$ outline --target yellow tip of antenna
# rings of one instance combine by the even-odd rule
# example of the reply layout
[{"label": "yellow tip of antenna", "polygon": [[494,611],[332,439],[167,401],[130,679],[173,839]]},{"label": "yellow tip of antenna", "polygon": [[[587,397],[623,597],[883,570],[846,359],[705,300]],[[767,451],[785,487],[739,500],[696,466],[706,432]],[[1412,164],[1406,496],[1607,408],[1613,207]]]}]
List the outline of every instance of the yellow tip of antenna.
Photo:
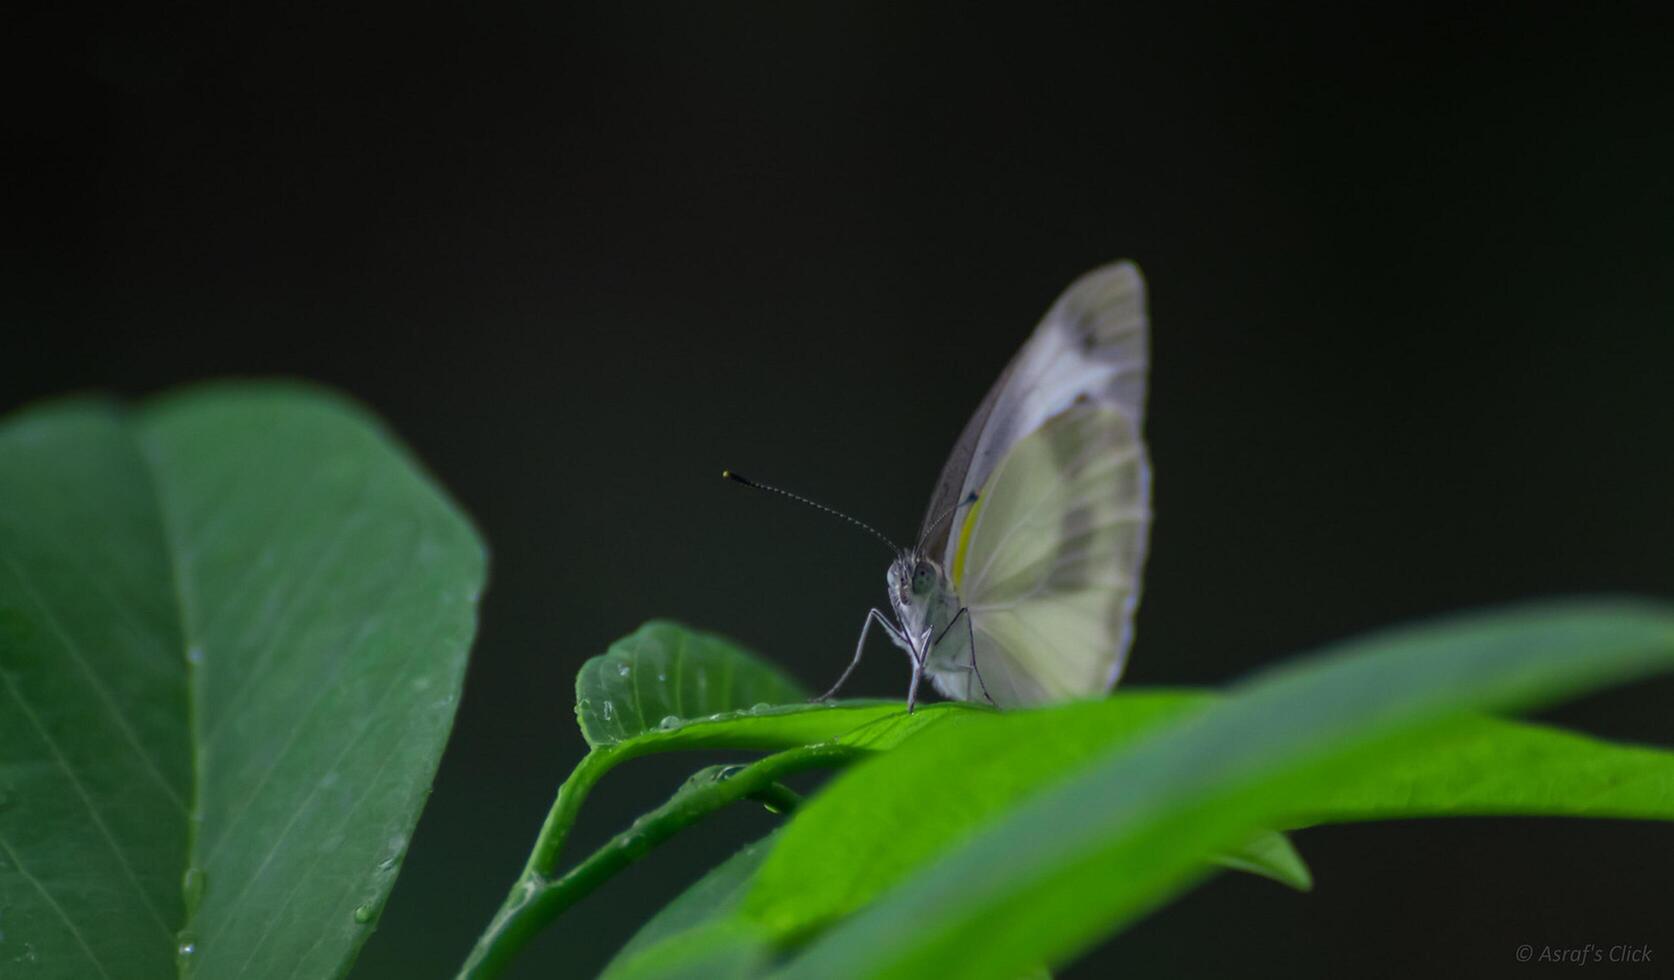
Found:
[{"label": "yellow tip of antenna", "polygon": [[723,469],[721,476],[725,479],[731,479],[731,474],[730,470]]}]

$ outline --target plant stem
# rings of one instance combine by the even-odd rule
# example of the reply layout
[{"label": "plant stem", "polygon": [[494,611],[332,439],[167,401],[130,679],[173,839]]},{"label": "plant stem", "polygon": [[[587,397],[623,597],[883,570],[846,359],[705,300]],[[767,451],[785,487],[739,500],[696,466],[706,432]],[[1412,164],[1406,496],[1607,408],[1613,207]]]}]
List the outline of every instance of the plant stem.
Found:
[{"label": "plant stem", "polygon": [[525,876],[533,873],[550,877],[555,869],[562,846],[577,817],[580,808],[593,787],[603,775],[620,762],[630,758],[633,753],[622,746],[607,746],[590,750],[560,787],[526,865]]},{"label": "plant stem", "polygon": [[585,757],[560,790],[526,868],[458,973],[458,980],[486,980],[499,976],[523,947],[564,910],[674,834],[717,809],[743,798],[758,798],[776,808],[795,805],[796,795],[784,787],[774,788],[780,778],[802,771],[843,765],[862,753],[854,747],[829,742],[780,752],[747,766],[712,766],[696,774],[667,803],[642,817],[560,878],[553,880],[549,872],[582,799],[603,772],[618,760],[609,749],[597,750]]},{"label": "plant stem", "polygon": [[793,812],[801,804],[802,796],[781,783],[774,782],[764,787],[759,791],[750,794],[750,798],[759,802],[769,811],[776,814],[787,815]]}]

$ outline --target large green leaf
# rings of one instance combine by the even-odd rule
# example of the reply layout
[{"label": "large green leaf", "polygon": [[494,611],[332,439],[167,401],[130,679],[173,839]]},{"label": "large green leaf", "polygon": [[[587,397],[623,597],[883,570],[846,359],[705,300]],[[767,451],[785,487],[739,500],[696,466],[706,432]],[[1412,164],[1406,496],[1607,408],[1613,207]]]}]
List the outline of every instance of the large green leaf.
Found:
[{"label": "large green leaf", "polygon": [[[794,936],[819,927],[860,907],[1017,801],[1060,779],[1101,751],[1212,703],[1212,697],[1198,692],[1125,690],[1104,701],[1080,702],[1044,711],[1008,712],[969,711],[953,713],[888,755],[853,767],[802,809],[767,863],[751,900],[756,916],[780,935]],[[1306,887],[1306,876],[1260,862],[1262,853],[1276,854],[1269,841],[1245,860],[1230,859],[1244,870],[1260,869],[1300,887]],[[889,722],[885,719],[853,734],[858,739]],[[947,745],[961,746],[955,759],[944,750]]]},{"label": "large green leaf", "polygon": [[[1203,856],[1303,814],[1353,808],[1337,791],[1381,771],[1430,780],[1440,771],[1411,764],[1415,756],[1482,737],[1484,724],[1470,712],[1526,707],[1674,667],[1674,613],[1661,604],[1595,602],[1526,607],[1380,634],[1257,678],[1226,699],[1188,711],[1136,739],[1129,724],[1101,716],[1119,709],[1098,705],[948,721],[850,773],[791,822],[746,899],[745,915],[774,934],[789,939],[868,897],[808,886],[861,860],[877,862],[872,846],[901,827],[888,817],[897,804],[881,794],[911,795],[922,821],[933,825],[966,801],[946,798],[1017,764],[1005,745],[1083,738],[1069,732],[1107,725],[1119,735],[1056,783],[1030,795],[939,852],[914,874],[822,935],[784,971],[786,976],[1010,976],[1036,962],[1059,962],[1203,875]],[[1598,753],[1574,752],[1569,773],[1540,772],[1541,779],[1574,779],[1571,789],[1527,794],[1512,780],[1493,807],[1480,797],[1470,812],[1549,812],[1552,800],[1567,800],[1559,812],[1587,812],[1575,799],[1611,781],[1590,765],[1634,772],[1632,783],[1618,786],[1600,813],[1674,817],[1669,756],[1593,743]],[[856,786],[865,790],[867,813],[886,815],[879,832],[841,833],[832,817],[861,803]],[[1398,809],[1399,794],[1382,790],[1361,795],[1384,816]],[[956,776],[911,784],[912,775],[937,772]],[[1420,809],[1439,812],[1440,788]]]},{"label": "large green leaf", "polygon": [[[959,716],[950,729],[891,758],[859,766],[806,806],[765,870],[757,901],[765,919],[784,935],[804,933],[859,907],[944,852],[994,814],[1073,772],[1090,758],[1220,700],[1208,692],[1129,690],[1099,702],[1000,716]],[[1279,823],[1290,828],[1341,821],[1460,815],[1551,815],[1674,819],[1674,752],[1619,745],[1542,726],[1471,716],[1412,743],[1378,767],[1318,786],[1315,795],[1294,798]],[[1218,857],[1217,864],[1274,878],[1301,889],[1310,886],[1307,870],[1281,835],[1263,835]],[[914,787],[910,794],[890,791],[900,784]]]},{"label": "large green leaf", "polygon": [[0,897],[5,958],[26,954],[32,977],[329,976],[346,971],[392,885],[453,718],[483,576],[483,548],[460,514],[370,418],[334,396],[293,385],[258,384],[198,388],[128,411],[106,401],[70,401],[24,411],[0,427]]},{"label": "large green leaf", "polygon": [[[705,950],[705,959],[734,944],[725,957],[753,963],[762,945],[749,930],[719,925],[737,909],[772,847],[776,835],[745,847],[688,888],[648,921],[616,956],[605,974],[619,977],[656,976],[695,949]],[[973,713],[992,718],[994,713],[957,703],[942,703],[924,707],[909,715],[903,709],[834,737],[836,742],[874,751],[887,751],[932,726]],[[1268,831],[1218,857],[1223,866],[1264,876],[1302,890],[1312,886],[1308,869],[1284,835]],[[1124,726],[1139,729],[1208,703],[1208,695],[1180,692],[1124,692],[1117,696],[1124,708],[1117,714]],[[875,813],[861,819],[882,821],[876,825],[905,832],[907,836],[944,842],[981,818],[983,791],[968,796],[949,823],[928,829],[910,812],[899,814]],[[878,861],[910,860],[913,847],[896,848],[893,841],[879,841],[878,860],[858,861],[838,871],[836,878],[876,882],[893,881],[892,869],[877,867]],[[1019,783],[1034,783],[1043,778],[1024,756],[1008,775]],[[811,845],[827,825],[820,818],[803,825],[800,840]],[[817,891],[822,882],[803,882],[802,886]],[[1060,767],[1061,759],[1048,757],[1047,766]],[[911,795],[901,795],[898,800],[911,806]],[[987,793],[988,799],[1003,798],[1004,794]],[[794,847],[789,865],[796,864]]]}]

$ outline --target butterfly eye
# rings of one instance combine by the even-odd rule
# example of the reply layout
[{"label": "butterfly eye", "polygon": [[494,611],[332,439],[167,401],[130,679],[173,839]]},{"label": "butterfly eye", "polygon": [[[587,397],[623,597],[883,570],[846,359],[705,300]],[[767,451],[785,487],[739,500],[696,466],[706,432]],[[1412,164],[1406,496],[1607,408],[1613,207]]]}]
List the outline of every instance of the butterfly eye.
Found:
[{"label": "butterfly eye", "polygon": [[929,566],[921,563],[915,567],[912,583],[913,591],[920,594],[928,592],[934,583],[934,577]]}]

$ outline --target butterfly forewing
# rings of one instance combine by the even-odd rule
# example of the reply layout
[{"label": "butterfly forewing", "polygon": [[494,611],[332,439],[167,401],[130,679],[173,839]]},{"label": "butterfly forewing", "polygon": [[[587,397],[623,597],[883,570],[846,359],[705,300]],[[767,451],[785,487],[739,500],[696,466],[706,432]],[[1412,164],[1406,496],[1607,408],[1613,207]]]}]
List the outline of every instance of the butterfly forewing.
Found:
[{"label": "butterfly forewing", "polygon": [[979,491],[1010,446],[1080,399],[1112,406],[1142,424],[1148,353],[1147,321],[1144,282],[1133,263],[1119,261],[1081,276],[1063,293],[996,381],[963,430],[940,475],[925,516],[923,532],[925,552],[951,561],[953,521],[942,520],[955,505]]}]

